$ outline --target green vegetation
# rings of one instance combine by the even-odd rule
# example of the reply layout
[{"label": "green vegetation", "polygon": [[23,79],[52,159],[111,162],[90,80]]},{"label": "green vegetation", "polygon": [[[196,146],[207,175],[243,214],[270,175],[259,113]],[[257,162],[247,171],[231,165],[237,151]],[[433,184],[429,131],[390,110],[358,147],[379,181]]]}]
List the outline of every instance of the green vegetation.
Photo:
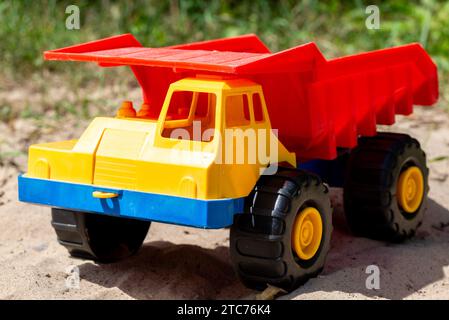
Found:
[{"label": "green vegetation", "polygon": [[[131,32],[146,46],[156,47],[255,32],[274,52],[311,41],[316,41],[326,57],[334,57],[413,42],[421,42],[439,65],[442,91],[441,106],[447,109],[449,97],[449,85],[443,81],[449,74],[449,1],[425,0],[366,1],[358,0],[349,1],[331,0],[322,1],[272,0],[241,1],[237,0],[168,0],[101,0],[97,1],[85,0],[2,0],[0,7],[0,163],[26,163],[25,153],[28,143],[54,140],[56,134],[61,139],[77,137],[76,130],[85,126],[92,116],[114,114],[122,99],[126,97],[139,103],[140,91],[131,73],[124,68],[102,69],[90,64],[43,62],[42,51],[123,33]],[[366,6],[374,2],[378,5],[381,13],[379,30],[369,30],[365,27]],[[80,8],[81,30],[66,30],[66,7],[73,4]],[[61,130],[61,124],[69,130]]]},{"label": "green vegetation", "polygon": [[[45,0],[41,1],[5,1],[0,4],[0,35],[1,43],[0,50],[1,64],[15,70],[42,67],[42,50],[126,32],[131,32],[147,46],[159,46],[205,39],[230,36],[253,32],[261,36],[274,51],[309,41],[317,41],[327,55],[333,56],[418,41],[422,43],[438,62],[443,69],[449,70],[449,1],[382,1],[379,5],[381,12],[381,30],[367,30],[365,26],[365,8],[368,3],[361,1],[270,1],[266,0],[254,1],[167,1],[86,1],[66,1]],[[65,25],[66,14],[65,7],[73,3],[77,4],[81,12],[81,30],[66,30]]]},{"label": "green vegetation", "polygon": [[[131,31],[146,46],[159,46],[248,33],[256,33],[275,51],[310,41],[316,41],[327,57],[332,57],[412,42],[421,42],[438,64],[442,73],[447,74],[449,70],[449,2],[432,0],[412,1],[405,0],[391,1],[377,1],[381,12],[380,30],[368,30],[365,26],[365,7],[373,1],[340,1],[336,0],[320,1],[278,1],[260,0],[256,1],[220,0],[202,1],[195,0],[163,1],[154,0],[118,1],[111,0],[93,1],[59,1],[53,0],[31,1],[0,1],[0,79],[4,75],[17,77],[44,70],[77,77],[81,84],[86,77],[98,77],[98,68],[80,67],[76,64],[44,62],[41,51]],[[69,30],[65,29],[66,7],[71,4],[76,4],[80,7],[81,30]],[[9,110],[2,108],[2,117],[7,116]]]}]

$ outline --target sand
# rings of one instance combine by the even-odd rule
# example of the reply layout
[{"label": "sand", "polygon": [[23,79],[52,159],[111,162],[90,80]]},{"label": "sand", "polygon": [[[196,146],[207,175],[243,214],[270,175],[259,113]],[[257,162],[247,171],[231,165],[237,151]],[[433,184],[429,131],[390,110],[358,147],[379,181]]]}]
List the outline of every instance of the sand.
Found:
[{"label": "sand", "polygon": [[[50,224],[50,209],[18,202],[16,177],[22,165],[7,165],[0,168],[0,299],[215,299],[268,298],[254,291],[245,288],[234,275],[228,252],[229,230],[204,230],[153,223],[143,246],[138,254],[122,262],[106,265],[70,258],[65,248],[57,244],[55,234]],[[449,116],[438,109],[418,109],[416,115],[408,118],[403,118],[390,130],[407,132],[418,138],[427,152],[431,170],[430,179],[430,201],[423,225],[412,240],[402,244],[391,244],[352,236],[347,229],[341,204],[341,190],[331,190],[334,208],[334,230],[331,247],[324,272],[295,291],[278,298],[286,299],[449,299],[449,179]],[[364,285],[368,276],[365,272],[368,265],[378,265],[380,272],[380,288],[370,290]],[[66,284],[77,277],[73,272],[74,268],[79,271],[79,286]],[[73,130],[67,137],[78,134],[81,129]],[[0,128],[2,135],[6,133],[7,128]]]}]

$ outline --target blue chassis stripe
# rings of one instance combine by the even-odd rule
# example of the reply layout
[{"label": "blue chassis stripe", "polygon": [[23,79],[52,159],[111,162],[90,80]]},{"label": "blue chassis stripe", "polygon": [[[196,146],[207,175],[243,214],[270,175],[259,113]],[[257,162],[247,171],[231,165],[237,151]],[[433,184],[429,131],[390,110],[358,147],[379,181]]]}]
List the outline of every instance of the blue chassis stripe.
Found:
[{"label": "blue chassis stripe", "polygon": [[[127,190],[121,190],[110,188],[104,188],[96,186],[64,182],[52,180],[32,178],[22,175],[18,176],[19,189],[19,201],[28,202],[62,208],[110,215],[131,218],[204,228],[222,228],[232,225],[234,214],[243,212],[244,198],[209,200],[202,200]],[[91,197],[93,191],[115,192],[119,194],[118,198],[108,199],[99,199]]]}]

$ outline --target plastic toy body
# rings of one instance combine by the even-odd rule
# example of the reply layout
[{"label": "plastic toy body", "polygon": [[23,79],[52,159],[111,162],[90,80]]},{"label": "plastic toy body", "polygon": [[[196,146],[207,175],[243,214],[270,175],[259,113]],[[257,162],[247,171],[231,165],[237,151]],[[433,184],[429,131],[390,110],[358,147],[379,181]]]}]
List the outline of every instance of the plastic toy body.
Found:
[{"label": "plastic toy body", "polygon": [[[40,144],[29,147],[29,172],[19,177],[19,200],[56,207],[53,217],[59,240],[75,255],[102,260],[115,260],[98,251],[91,233],[96,223],[83,212],[148,221],[157,221],[206,228],[231,227],[231,252],[239,275],[249,286],[258,287],[270,283],[290,289],[317,274],[322,267],[329,245],[331,230],[331,210],[326,185],[314,173],[333,186],[344,186],[349,216],[354,230],[373,237],[383,234],[392,238],[398,236],[387,222],[378,231],[369,227],[372,223],[354,212],[366,209],[358,187],[390,194],[399,200],[389,203],[400,220],[395,220],[408,236],[416,229],[424,212],[427,190],[427,168],[418,143],[404,136],[377,135],[376,124],[394,124],[396,114],[411,114],[414,104],[431,105],[438,99],[438,83],[436,67],[421,46],[415,44],[326,61],[315,44],[311,43],[273,54],[253,35],[161,48],[143,48],[132,35],[124,35],[46,52],[45,59],[60,60],[93,61],[104,67],[129,65],[143,90],[143,104],[137,112],[131,102],[124,101],[115,118],[96,118],[78,140]],[[387,190],[376,184],[384,178],[375,176],[390,162],[381,160],[396,153],[398,158],[388,169],[396,177]],[[358,181],[357,165],[367,153],[375,154],[377,144],[384,144],[389,151],[375,156],[371,167],[359,168],[368,181]],[[149,225],[141,227],[130,221],[130,231],[139,228],[137,242],[125,240],[131,253],[137,250]],[[248,144],[229,143],[245,137],[247,130],[257,131],[255,148],[251,149]],[[77,228],[71,230],[80,240],[74,244],[73,235],[67,234],[68,218]],[[372,206],[382,212],[378,203],[385,203],[382,197],[372,196]],[[270,176],[262,176],[263,172],[277,166],[282,170]],[[265,161],[250,161],[252,155],[264,153]],[[224,139],[229,129],[234,135],[231,140]],[[243,152],[242,161],[235,160],[239,151]],[[274,149],[266,147],[272,142],[276,143]]]},{"label": "plastic toy body", "polygon": [[[96,118],[78,140],[34,145],[30,147],[28,173],[20,178],[20,190],[34,190],[34,192],[20,192],[21,200],[77,210],[100,212],[134,218],[188,225],[205,228],[220,228],[232,225],[233,214],[242,210],[243,198],[249,194],[256,183],[263,168],[262,164],[245,162],[239,164],[216,161],[223,150],[219,138],[204,142],[203,132],[199,132],[199,139],[170,139],[164,132],[171,129],[193,127],[194,114],[201,107],[207,107],[213,117],[207,121],[215,123],[211,137],[224,137],[229,121],[238,121],[235,114],[224,111],[244,95],[250,96],[248,107],[251,115],[246,126],[266,130],[272,139],[278,140],[272,133],[261,87],[249,81],[239,80],[219,80],[188,78],[177,81],[170,86],[159,119],[137,118],[135,112],[130,116],[114,118]],[[169,107],[176,98],[176,93],[192,93],[192,101],[198,100],[200,94],[214,96],[214,104],[197,101],[192,107],[191,116],[178,120],[170,120]],[[276,161],[289,163],[296,166],[295,155],[287,151],[278,141]],[[262,103],[260,107],[265,120],[255,123],[252,98],[256,94]],[[173,208],[184,207],[182,212],[173,213]],[[51,194],[44,190],[52,190]]]}]

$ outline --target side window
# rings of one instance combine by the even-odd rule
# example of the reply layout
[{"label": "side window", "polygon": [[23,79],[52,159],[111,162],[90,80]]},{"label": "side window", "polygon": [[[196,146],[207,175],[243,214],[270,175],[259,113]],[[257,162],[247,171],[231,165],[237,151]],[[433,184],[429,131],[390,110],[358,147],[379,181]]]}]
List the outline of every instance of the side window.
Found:
[{"label": "side window", "polygon": [[225,109],[225,113],[226,125],[229,127],[245,126],[250,124],[250,116],[248,98],[246,94],[241,95],[234,95],[226,97]]},{"label": "side window", "polygon": [[258,122],[263,121],[264,119],[262,104],[261,99],[259,93],[254,93],[252,96],[254,113],[255,121]]}]

